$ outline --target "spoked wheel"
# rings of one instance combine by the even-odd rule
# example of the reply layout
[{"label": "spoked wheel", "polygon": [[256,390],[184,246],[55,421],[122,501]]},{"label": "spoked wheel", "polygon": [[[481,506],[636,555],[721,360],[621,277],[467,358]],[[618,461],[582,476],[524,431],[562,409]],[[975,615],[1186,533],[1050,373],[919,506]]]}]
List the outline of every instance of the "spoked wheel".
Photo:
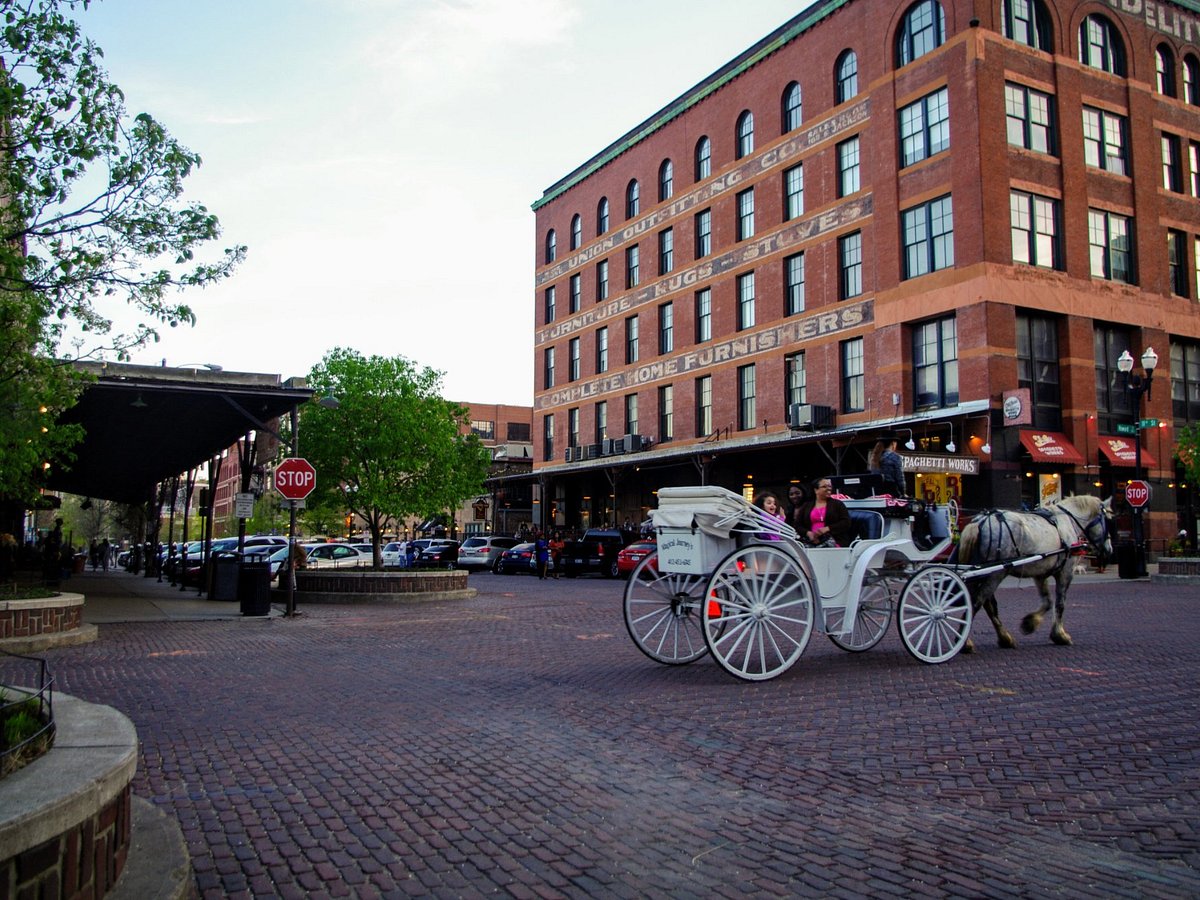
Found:
[{"label": "spoked wheel", "polygon": [[708,652],[701,632],[700,607],[706,582],[706,576],[671,573],[658,573],[656,552],[641,560],[631,574],[625,588],[624,601],[624,618],[630,636],[641,651],[655,661],[669,665],[681,665],[691,662]]},{"label": "spoked wheel", "polygon": [[863,584],[860,592],[859,602],[853,625],[849,633],[842,635],[846,608],[826,609],[826,628],[830,641],[840,648],[850,652],[863,652],[877,645],[884,636],[892,621],[895,590],[888,579],[881,579]]},{"label": "spoked wheel", "polygon": [[759,681],[775,677],[790,668],[804,651],[812,632],[815,602],[815,587],[796,560],[784,550],[766,545],[751,545],[734,551],[725,558],[709,579],[702,614],[704,640],[717,662],[729,673],[744,680]]},{"label": "spoked wheel", "polygon": [[967,585],[952,569],[942,566],[929,566],[917,570],[909,579],[900,596],[897,622],[902,642],[910,654],[924,663],[941,663],[957,655],[969,638],[972,618],[972,605]]}]

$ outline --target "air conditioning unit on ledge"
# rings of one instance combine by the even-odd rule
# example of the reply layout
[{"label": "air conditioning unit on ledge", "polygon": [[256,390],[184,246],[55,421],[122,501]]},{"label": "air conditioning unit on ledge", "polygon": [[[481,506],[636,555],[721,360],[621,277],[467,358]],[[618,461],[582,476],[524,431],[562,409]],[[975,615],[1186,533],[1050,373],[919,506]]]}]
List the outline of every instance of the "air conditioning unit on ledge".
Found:
[{"label": "air conditioning unit on ledge", "polygon": [[581,448],[577,447],[566,447],[564,458],[566,462],[570,462],[579,460],[582,458],[581,453]]},{"label": "air conditioning unit on ledge", "polygon": [[809,404],[791,404],[789,408],[789,426],[794,430],[814,430],[834,427],[834,411],[831,407]]}]

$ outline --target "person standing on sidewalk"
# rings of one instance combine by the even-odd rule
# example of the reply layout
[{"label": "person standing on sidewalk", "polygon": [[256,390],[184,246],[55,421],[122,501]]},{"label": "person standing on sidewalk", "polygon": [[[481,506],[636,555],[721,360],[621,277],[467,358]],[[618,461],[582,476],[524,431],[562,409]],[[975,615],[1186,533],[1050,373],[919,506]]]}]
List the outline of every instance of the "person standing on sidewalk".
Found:
[{"label": "person standing on sidewalk", "polygon": [[544,580],[546,576],[550,554],[550,550],[549,543],[544,532],[538,531],[535,540],[535,555],[537,575],[540,580]]},{"label": "person standing on sidewalk", "polygon": [[562,550],[566,547],[561,532],[556,531],[549,543],[550,560],[553,578],[558,579],[561,565]]}]

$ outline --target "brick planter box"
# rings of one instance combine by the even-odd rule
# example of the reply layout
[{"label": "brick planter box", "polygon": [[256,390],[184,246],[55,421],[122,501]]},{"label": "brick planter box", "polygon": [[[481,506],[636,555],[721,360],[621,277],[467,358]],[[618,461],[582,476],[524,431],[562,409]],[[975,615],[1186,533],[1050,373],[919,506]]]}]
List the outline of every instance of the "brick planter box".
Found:
[{"label": "brick planter box", "polygon": [[[465,599],[476,596],[477,590],[468,586],[468,572],[461,570],[431,571],[402,570],[385,572],[328,569],[324,570],[300,570],[296,572],[296,602],[335,603],[361,603],[451,599]],[[275,590],[272,597],[273,602],[281,602],[284,592]]]},{"label": "brick planter box", "polygon": [[1159,557],[1157,564],[1158,572],[1150,578],[1153,581],[1177,583],[1200,584],[1200,557]]},{"label": "brick planter box", "polygon": [[85,598],[81,594],[61,593],[53,597],[28,600],[0,600],[0,648],[17,653],[30,653],[53,647],[89,642],[96,639],[97,633],[95,626],[85,626],[82,621]]}]

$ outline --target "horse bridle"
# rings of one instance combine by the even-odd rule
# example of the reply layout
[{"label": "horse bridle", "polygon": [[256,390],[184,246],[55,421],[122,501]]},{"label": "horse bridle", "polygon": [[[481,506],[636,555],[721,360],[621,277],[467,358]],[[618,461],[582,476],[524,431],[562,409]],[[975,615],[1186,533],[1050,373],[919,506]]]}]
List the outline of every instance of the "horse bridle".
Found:
[{"label": "horse bridle", "polygon": [[[1091,549],[1099,556],[1108,556],[1107,551],[1104,550],[1104,543],[1108,538],[1108,530],[1107,525],[1108,517],[1103,507],[1093,519],[1089,520],[1085,527],[1073,513],[1068,509],[1062,506],[1057,506],[1055,511],[1065,513],[1079,530]],[[1101,535],[1098,540],[1093,540],[1090,532],[1096,525],[1100,525]]]}]

